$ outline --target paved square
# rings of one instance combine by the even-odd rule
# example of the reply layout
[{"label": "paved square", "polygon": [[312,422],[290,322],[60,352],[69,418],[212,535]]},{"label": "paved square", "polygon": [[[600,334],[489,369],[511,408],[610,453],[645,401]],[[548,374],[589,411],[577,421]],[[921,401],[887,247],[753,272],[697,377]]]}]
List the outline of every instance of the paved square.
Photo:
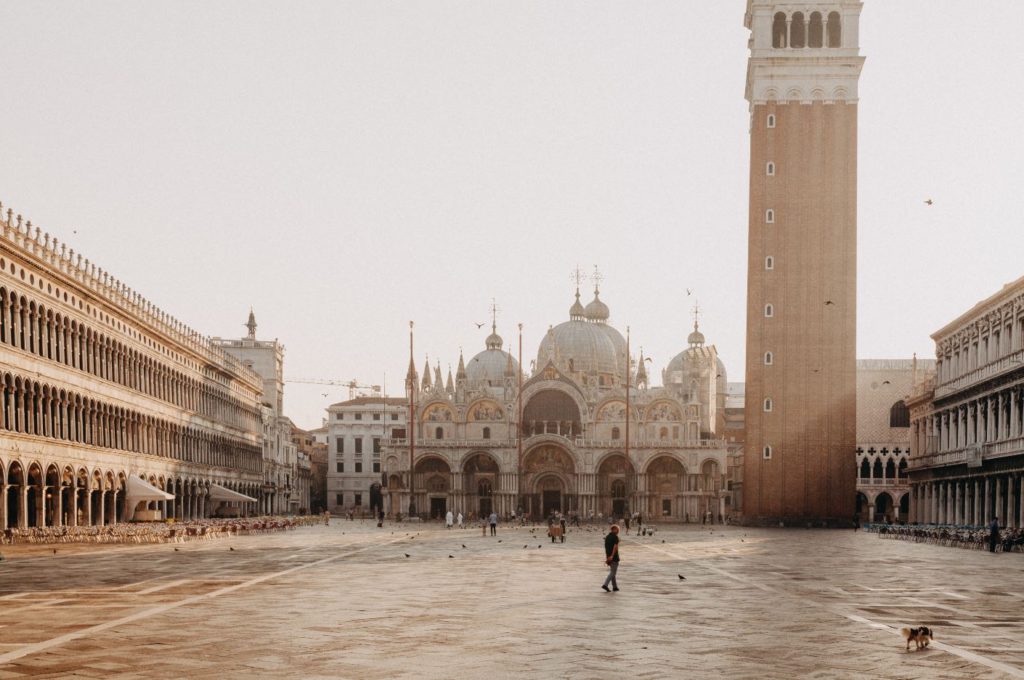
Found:
[{"label": "paved square", "polygon": [[[603,593],[603,528],[572,530],[565,544],[552,545],[543,530],[500,528],[497,538],[482,537],[479,529],[447,530],[434,526],[393,525],[381,530],[368,523],[336,521],[331,526],[301,529],[285,534],[239,537],[174,545],[91,548],[6,548],[0,567],[0,678],[44,677],[195,678],[266,677],[312,678],[649,677],[780,677],[949,678],[1024,677],[1024,613],[1020,610],[1024,557],[883,540],[864,533],[734,528],[661,527],[655,537],[623,537],[619,594]],[[937,629],[937,642],[930,651],[906,653],[898,627],[924,623]]]}]

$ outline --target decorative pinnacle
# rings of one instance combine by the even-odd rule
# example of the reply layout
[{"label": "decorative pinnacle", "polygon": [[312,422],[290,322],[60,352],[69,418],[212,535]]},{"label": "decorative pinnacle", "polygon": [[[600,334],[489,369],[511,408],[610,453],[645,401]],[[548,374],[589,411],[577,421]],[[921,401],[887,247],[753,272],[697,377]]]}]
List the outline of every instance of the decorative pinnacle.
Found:
[{"label": "decorative pinnacle", "polygon": [[492,319],[492,333],[496,333],[496,321],[497,313],[500,311],[498,306],[496,303],[496,299],[492,297],[490,308]]},{"label": "decorative pinnacle", "polygon": [[577,298],[579,295],[579,289],[582,282],[586,278],[578,264],[572,273],[569,279],[575,283],[576,292]]},{"label": "decorative pinnacle", "polygon": [[699,326],[699,318],[701,311],[699,306],[699,302],[695,302],[693,309],[694,325],[694,330],[697,331]]},{"label": "decorative pinnacle", "polygon": [[594,272],[591,278],[594,283],[595,290],[594,288],[595,295],[599,295],[599,288],[604,279],[604,277],[601,273],[597,265],[594,265]]}]

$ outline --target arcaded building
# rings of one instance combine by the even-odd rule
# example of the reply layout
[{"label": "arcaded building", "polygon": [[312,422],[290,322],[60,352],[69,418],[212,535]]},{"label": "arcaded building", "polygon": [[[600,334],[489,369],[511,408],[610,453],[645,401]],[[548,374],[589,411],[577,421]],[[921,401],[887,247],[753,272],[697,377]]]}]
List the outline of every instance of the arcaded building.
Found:
[{"label": "arcaded building", "polygon": [[860,0],[842,0],[838,2],[748,0],[745,23],[751,34],[746,89],[750,110],[750,171],[745,428],[746,436],[743,483],[743,515],[746,522],[772,524],[780,522],[850,524],[855,508],[856,471],[849,458],[856,445],[856,314],[857,138],[858,82],[864,60],[859,51]]},{"label": "arcaded building", "polygon": [[910,412],[906,400],[916,385],[934,375],[935,361],[914,358],[893,360],[873,359],[857,361],[857,444],[855,456],[858,473],[856,511],[861,522],[878,521],[905,521],[909,518],[910,500],[910,481],[908,470],[912,447]]},{"label": "arcaded building", "polygon": [[539,518],[557,512],[621,517],[638,511],[648,518],[698,522],[709,513],[715,522],[731,511],[726,490],[727,445],[722,436],[727,381],[725,366],[696,326],[687,338],[687,347],[669,361],[663,372],[664,386],[650,385],[647,360],[627,352],[627,338],[609,323],[610,311],[595,288],[594,299],[584,308],[577,293],[566,320],[549,328],[540,341],[533,370],[525,374],[493,324],[483,350],[466,361],[460,353],[456,372],[443,377],[440,366],[425,366],[421,376],[410,361],[407,383],[414,403],[415,423],[406,438],[385,440],[386,498],[388,511],[408,513],[411,500],[418,514],[436,518],[451,510],[476,515],[522,511]]},{"label": "arcaded building", "polygon": [[[0,218],[0,381],[3,396],[0,423],[0,528],[111,524],[129,519],[193,518],[209,516],[223,503],[237,501],[236,491],[254,497],[261,483],[261,378],[190,328],[153,305],[140,294],[8,209]],[[255,510],[254,503],[240,510]]]},{"label": "arcaded building", "polygon": [[922,523],[985,525],[995,516],[1003,526],[1024,527],[1024,343],[1024,276],[971,308],[931,336],[936,345],[936,376],[918,385],[908,403],[911,418],[912,454],[909,467],[911,487],[911,520]]}]

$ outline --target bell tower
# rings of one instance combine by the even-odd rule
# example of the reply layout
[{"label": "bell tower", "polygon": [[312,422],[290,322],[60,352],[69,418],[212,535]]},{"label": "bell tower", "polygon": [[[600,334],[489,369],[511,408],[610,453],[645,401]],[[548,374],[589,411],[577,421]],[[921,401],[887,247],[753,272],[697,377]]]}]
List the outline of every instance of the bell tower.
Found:
[{"label": "bell tower", "polygon": [[825,522],[831,525],[849,524],[855,509],[856,343],[856,251],[858,82],[864,60],[859,51],[860,0],[812,1],[748,0],[744,24],[751,31],[746,89],[750,110],[750,157],[746,385],[746,438],[743,485],[743,520],[755,524]]}]

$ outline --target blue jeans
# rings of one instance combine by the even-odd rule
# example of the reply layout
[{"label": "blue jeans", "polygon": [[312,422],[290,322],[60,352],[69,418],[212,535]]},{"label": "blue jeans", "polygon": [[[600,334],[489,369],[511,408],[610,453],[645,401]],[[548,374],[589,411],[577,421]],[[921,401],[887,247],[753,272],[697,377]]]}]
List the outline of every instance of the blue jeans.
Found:
[{"label": "blue jeans", "polygon": [[617,570],[619,565],[619,561],[612,561],[609,565],[610,570],[608,575],[603,585],[606,587],[610,585],[616,589],[618,588],[616,578]]}]

